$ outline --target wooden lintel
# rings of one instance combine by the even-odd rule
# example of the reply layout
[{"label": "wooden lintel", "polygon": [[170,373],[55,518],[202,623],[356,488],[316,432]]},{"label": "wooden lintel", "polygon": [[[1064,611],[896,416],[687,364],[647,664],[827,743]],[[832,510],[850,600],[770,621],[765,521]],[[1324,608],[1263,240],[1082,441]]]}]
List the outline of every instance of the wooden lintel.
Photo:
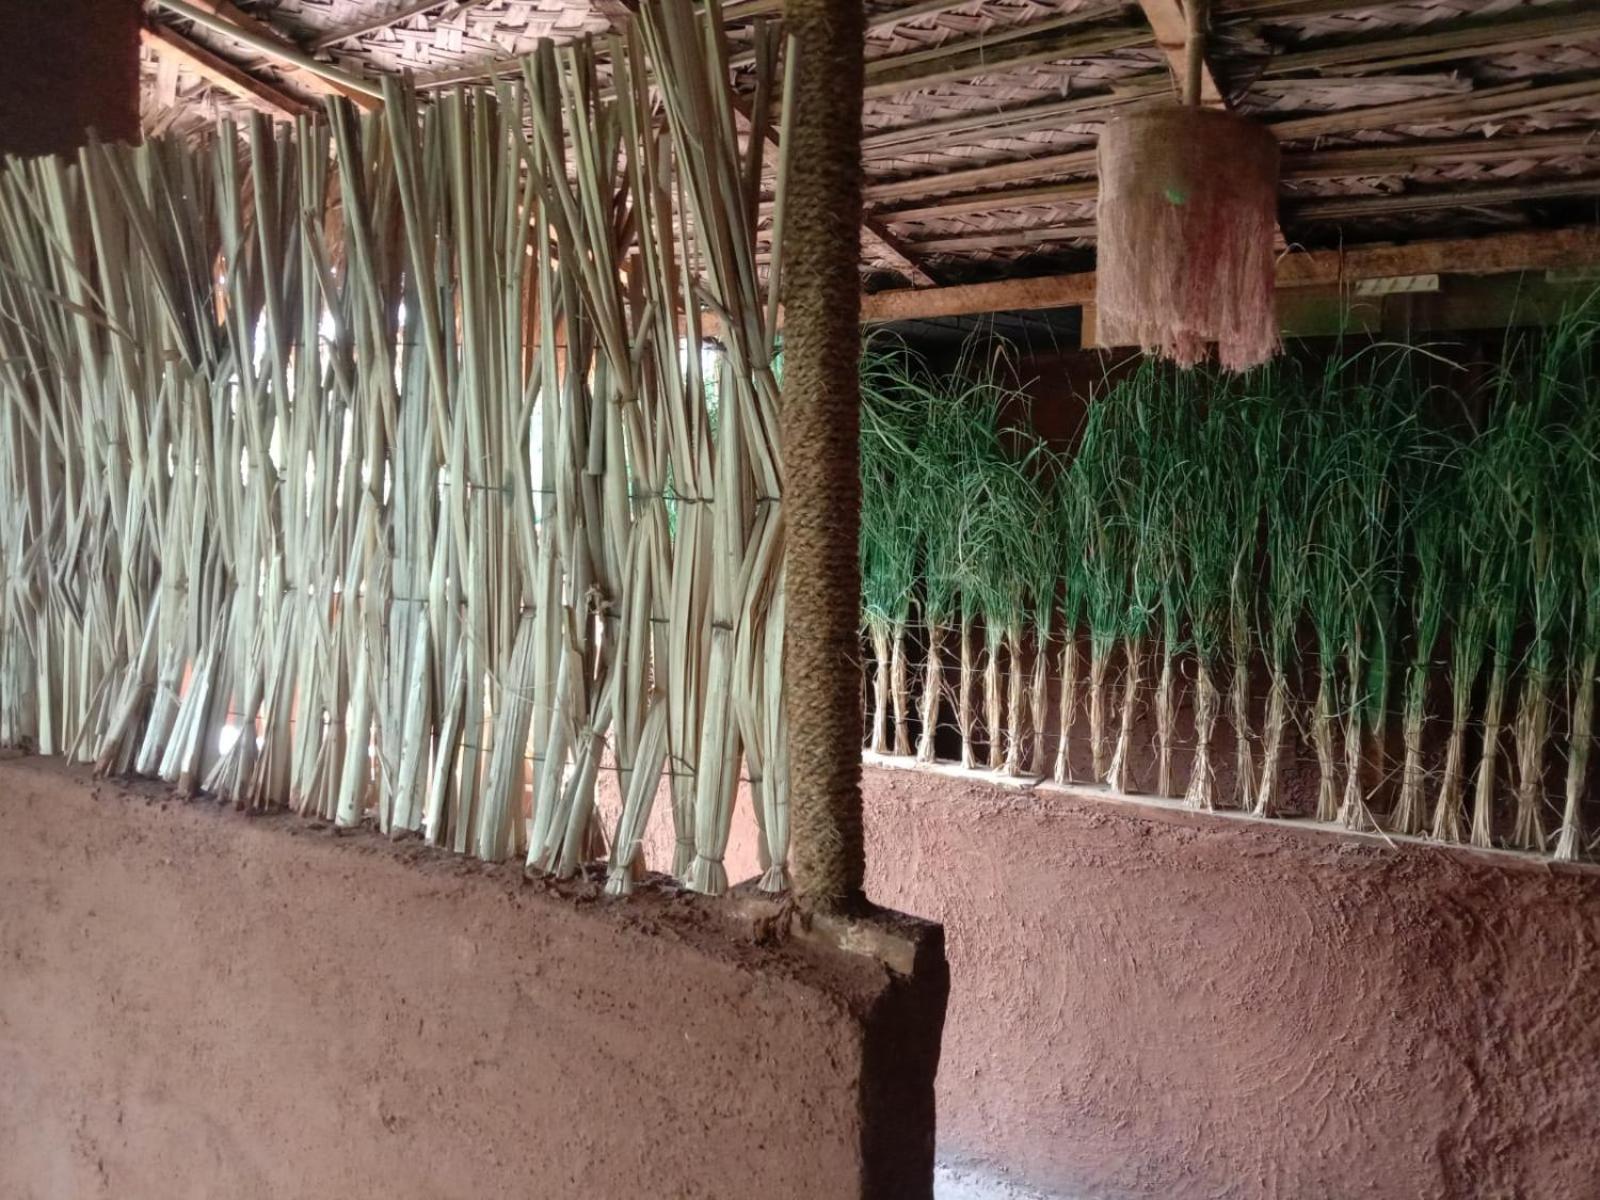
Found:
[{"label": "wooden lintel", "polygon": [[1277,280],[1279,287],[1301,287],[1377,278],[1431,274],[1499,274],[1600,262],[1600,225],[1586,225],[1561,229],[1520,231],[1475,238],[1444,239],[1398,244],[1379,244],[1336,250],[1290,253],[1278,261]]},{"label": "wooden lintel", "polygon": [[[1301,288],[1340,284],[1365,279],[1431,274],[1483,275],[1600,264],[1600,226],[1581,226],[1555,230],[1525,231],[1481,237],[1351,247],[1341,251],[1296,252],[1285,255],[1278,263],[1277,280],[1279,288]],[[1087,272],[919,290],[901,289],[862,297],[863,323],[942,318],[1006,311],[1021,311],[1080,306],[1094,301],[1095,273]]]},{"label": "wooden lintel", "polygon": [[141,41],[156,53],[173,61],[217,86],[273,116],[291,120],[310,111],[309,107],[273,86],[164,26],[146,25],[141,30]]},{"label": "wooden lintel", "polygon": [[[1184,90],[1188,69],[1188,26],[1186,9],[1182,0],[1137,0],[1154,33],[1156,44],[1170,63],[1180,96]],[[1218,108],[1227,106],[1210,67],[1202,56],[1200,67],[1200,98],[1202,106]]]}]

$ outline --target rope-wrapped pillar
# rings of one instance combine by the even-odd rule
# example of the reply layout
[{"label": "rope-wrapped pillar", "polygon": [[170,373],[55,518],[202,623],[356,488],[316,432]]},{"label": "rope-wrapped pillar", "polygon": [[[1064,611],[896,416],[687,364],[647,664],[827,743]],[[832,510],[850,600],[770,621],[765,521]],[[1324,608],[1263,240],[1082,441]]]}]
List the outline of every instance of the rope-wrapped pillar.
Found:
[{"label": "rope-wrapped pillar", "polygon": [[859,0],[786,0],[786,24],[795,41],[795,101],[790,129],[788,210],[783,247],[785,318],[782,418],[787,536],[785,672],[790,742],[792,861],[796,902],[803,911],[847,909],[862,900],[864,857],[862,833],[858,625],[859,599],[859,237],[861,210],[860,148],[863,77],[864,10]]}]

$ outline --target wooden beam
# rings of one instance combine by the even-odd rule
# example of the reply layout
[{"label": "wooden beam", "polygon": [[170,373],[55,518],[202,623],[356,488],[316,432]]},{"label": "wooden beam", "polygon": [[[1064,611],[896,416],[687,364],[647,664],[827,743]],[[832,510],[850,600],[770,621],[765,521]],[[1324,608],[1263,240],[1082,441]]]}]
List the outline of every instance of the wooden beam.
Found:
[{"label": "wooden beam", "polygon": [[147,25],[141,28],[141,41],[156,53],[273,116],[291,120],[311,111],[308,106],[166,27]]},{"label": "wooden beam", "polygon": [[[300,46],[268,21],[241,10],[230,0],[191,0],[193,7],[232,26],[248,31],[262,39],[273,42],[287,50],[300,52]],[[320,95],[342,95],[368,111],[375,111],[382,106],[371,97],[302,67],[289,65],[285,68],[292,77],[295,84]]]},{"label": "wooden beam", "polygon": [[938,282],[915,256],[913,249],[905,244],[880,221],[871,215],[864,213],[861,222],[863,247],[872,246],[876,248],[878,257],[887,259],[916,285],[923,288],[936,287]]},{"label": "wooden beam", "polygon": [[1091,222],[1074,224],[1050,224],[1027,228],[935,237],[910,243],[912,249],[924,255],[977,252],[1014,249],[1021,250],[1034,246],[1079,241],[1094,241],[1097,236],[1097,224]]},{"label": "wooden beam", "polygon": [[[1528,231],[1473,238],[1350,247],[1343,250],[1296,252],[1284,255],[1278,262],[1277,281],[1279,288],[1302,288],[1353,282],[1363,279],[1429,274],[1486,275],[1600,264],[1600,225],[1553,230]],[[1080,306],[1094,301],[1095,273],[1087,272],[921,290],[903,289],[863,296],[862,321],[871,323]]]},{"label": "wooden beam", "polygon": [[239,25],[189,0],[153,0],[156,4],[177,16],[186,18],[215,32],[234,39],[273,59],[318,75],[329,81],[381,101],[383,93],[378,85],[333,65],[317,61],[268,27],[266,33]]},{"label": "wooden beam", "polygon": [[[1188,73],[1188,23],[1185,5],[1196,0],[1137,0],[1154,34],[1156,44],[1168,60],[1175,78],[1179,95],[1183,95]],[[1226,102],[1216,82],[1212,69],[1202,55],[1200,63],[1200,102],[1205,107],[1226,108]]]},{"label": "wooden beam", "polygon": [[1316,150],[1283,156],[1281,178],[1290,180],[1325,179],[1359,175],[1405,175],[1427,167],[1465,163],[1492,163],[1514,160],[1600,155],[1600,139],[1588,133],[1554,133],[1517,136],[1417,140],[1394,144]]}]

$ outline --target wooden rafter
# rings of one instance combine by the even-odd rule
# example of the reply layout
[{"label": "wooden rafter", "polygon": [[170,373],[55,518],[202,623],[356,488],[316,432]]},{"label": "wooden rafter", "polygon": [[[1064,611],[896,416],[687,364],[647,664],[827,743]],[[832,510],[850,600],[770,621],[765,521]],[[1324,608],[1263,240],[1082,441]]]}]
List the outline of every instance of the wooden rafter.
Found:
[{"label": "wooden rafter", "polygon": [[864,246],[874,246],[878,252],[877,256],[891,261],[899,271],[920,287],[936,287],[938,282],[914,255],[913,249],[888,230],[887,226],[871,215],[864,214],[861,223]]},{"label": "wooden rafter", "polygon": [[155,4],[176,16],[186,18],[215,32],[244,44],[275,61],[317,75],[342,92],[359,94],[369,101],[381,101],[382,93],[380,86],[331,64],[316,60],[272,27],[252,17],[244,25],[217,10],[225,7],[216,0],[154,0]]},{"label": "wooden rafter", "polygon": [[[1160,48],[1171,66],[1179,94],[1184,93],[1189,67],[1188,22],[1183,0],[1138,0],[1155,37],[1156,45]],[[1226,108],[1226,101],[1218,86],[1210,65],[1202,54],[1200,61],[1200,101],[1205,107]]]},{"label": "wooden rafter", "polygon": [[146,25],[141,30],[141,42],[156,53],[270,115],[291,120],[310,111],[308,106],[169,28],[157,25]]},{"label": "wooden rafter", "polygon": [[[230,0],[190,0],[194,8],[231,25],[278,45],[284,50],[298,52],[301,48],[268,20],[253,15],[242,10]],[[369,111],[375,111],[380,105],[369,96],[299,66],[285,63],[284,68],[297,86],[318,95],[341,95]]]}]

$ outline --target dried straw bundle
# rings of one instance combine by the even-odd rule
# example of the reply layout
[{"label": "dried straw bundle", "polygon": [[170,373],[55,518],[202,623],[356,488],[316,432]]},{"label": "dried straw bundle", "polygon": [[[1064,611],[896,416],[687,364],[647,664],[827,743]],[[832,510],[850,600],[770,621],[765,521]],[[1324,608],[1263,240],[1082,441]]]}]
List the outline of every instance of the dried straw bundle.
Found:
[{"label": "dried straw bundle", "polygon": [[1222,367],[1238,372],[1269,360],[1279,344],[1274,301],[1274,235],[1279,164],[1278,143],[1267,130],[1226,112],[1172,107],[1132,113],[1108,125],[1099,142],[1098,256],[1096,293],[1100,340],[1107,345],[1136,345],[1188,367],[1199,364],[1214,341]]}]

